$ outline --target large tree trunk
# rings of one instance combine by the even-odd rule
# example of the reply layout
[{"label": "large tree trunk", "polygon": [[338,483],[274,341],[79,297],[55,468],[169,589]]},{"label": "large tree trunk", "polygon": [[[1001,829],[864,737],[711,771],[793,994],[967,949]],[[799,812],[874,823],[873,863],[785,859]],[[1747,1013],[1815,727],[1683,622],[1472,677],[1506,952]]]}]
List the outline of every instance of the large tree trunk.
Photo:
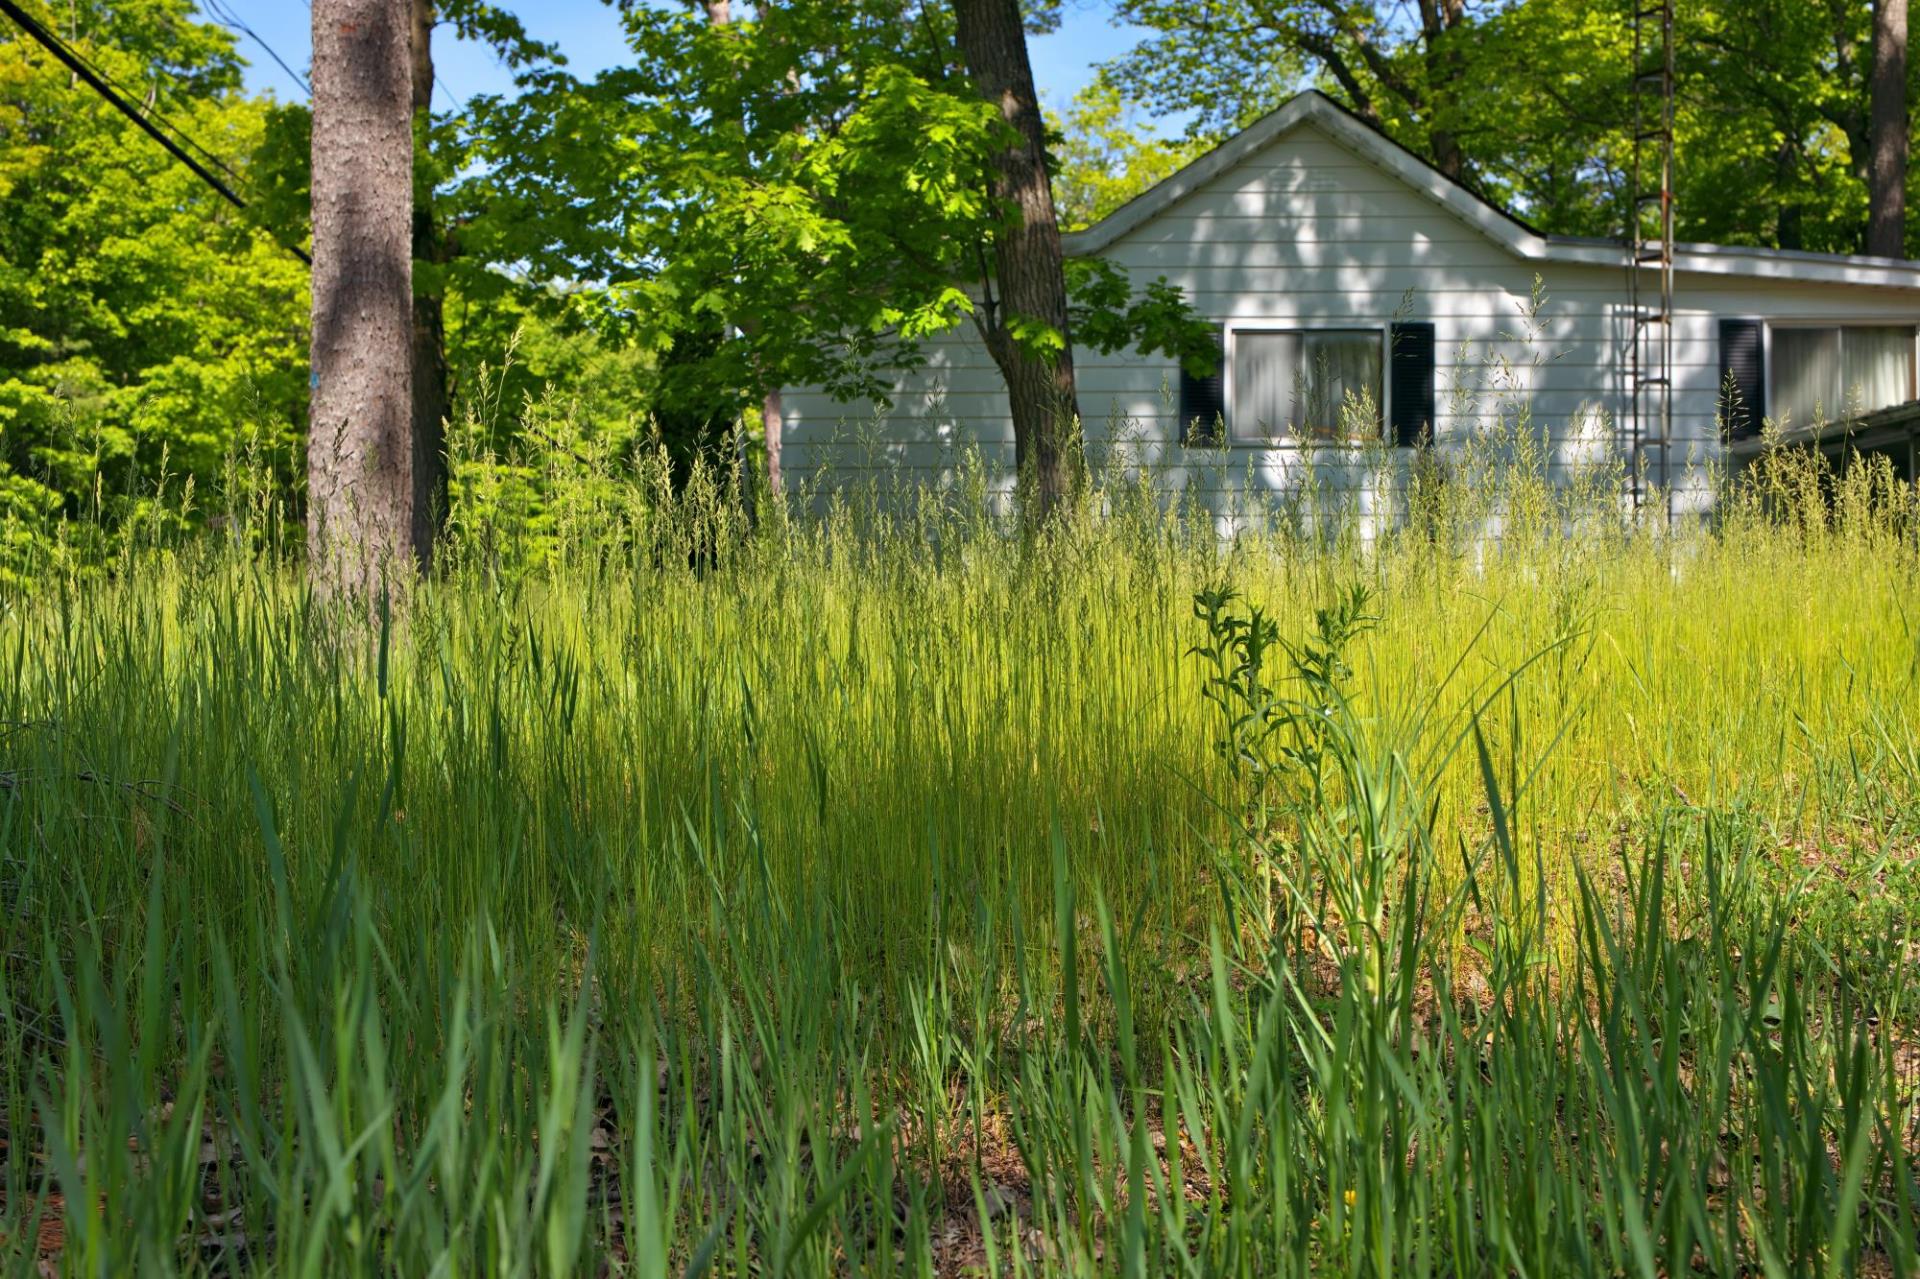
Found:
[{"label": "large tree trunk", "polygon": [[[445,341],[443,289],[436,280],[430,287],[416,291],[412,305],[412,501],[411,546],[423,572],[432,568],[434,547],[447,507],[446,425],[449,412],[449,372]],[[430,39],[437,17],[433,0],[411,0],[411,46],[410,75],[412,111],[423,122],[430,117],[434,72]],[[431,266],[443,265],[447,258],[444,234],[435,216],[430,185],[422,182],[414,191],[411,258]]]},{"label": "large tree trunk", "polygon": [[1870,94],[1871,137],[1869,180],[1869,216],[1864,248],[1868,254],[1890,257],[1905,257],[1906,184],[1909,153],[1907,93],[1907,0],[1875,0]]},{"label": "large tree trunk", "polygon": [[385,574],[405,572],[412,529],[411,274],[412,133],[410,109],[408,0],[312,0],[312,386],[308,462],[308,537],[312,573],[319,590],[367,594],[378,588]]},{"label": "large tree trunk", "polygon": [[[959,47],[975,85],[1017,132],[1017,141],[999,156],[992,194],[1017,215],[1018,221],[997,234],[994,250],[998,313],[988,316],[987,342],[1009,388],[1017,459],[1023,479],[1031,474],[1042,519],[1049,515],[1070,492],[1076,473],[1079,422],[1060,235],[1045,161],[1043,122],[1028,54],[1019,0],[954,0]],[[1015,333],[1037,321],[1064,339],[1058,351],[1041,351],[1016,339]]]}]

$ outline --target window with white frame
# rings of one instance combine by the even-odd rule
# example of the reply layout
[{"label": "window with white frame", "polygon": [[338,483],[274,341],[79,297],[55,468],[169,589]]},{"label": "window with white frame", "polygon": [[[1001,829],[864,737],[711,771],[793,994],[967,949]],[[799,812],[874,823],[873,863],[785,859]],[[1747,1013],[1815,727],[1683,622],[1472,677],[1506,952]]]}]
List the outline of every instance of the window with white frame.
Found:
[{"label": "window with white frame", "polygon": [[1842,419],[1915,399],[1915,328],[1911,326],[1822,326],[1774,325],[1771,330],[1769,416],[1793,428]]},{"label": "window with white frame", "polygon": [[1229,437],[1233,443],[1258,444],[1278,441],[1351,439],[1381,435],[1383,334],[1373,329],[1325,329],[1311,330],[1250,327],[1232,329],[1229,335],[1227,400]]}]

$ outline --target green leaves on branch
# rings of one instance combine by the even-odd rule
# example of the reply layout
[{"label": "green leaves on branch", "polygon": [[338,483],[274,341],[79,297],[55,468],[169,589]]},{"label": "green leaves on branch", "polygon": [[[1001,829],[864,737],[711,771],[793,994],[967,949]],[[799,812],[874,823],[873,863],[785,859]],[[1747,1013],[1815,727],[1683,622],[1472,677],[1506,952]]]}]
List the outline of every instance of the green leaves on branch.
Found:
[{"label": "green leaves on branch", "polygon": [[1106,259],[1079,258],[1066,262],[1076,344],[1107,354],[1130,348],[1175,358],[1189,374],[1203,378],[1217,371],[1220,352],[1214,326],[1197,315],[1179,288],[1159,276],[1136,295],[1125,271]]},{"label": "green leaves on branch", "polygon": [[1111,77],[1102,73],[1075,95],[1063,118],[1049,114],[1048,125],[1054,196],[1063,230],[1076,230],[1092,225],[1196,158],[1207,149],[1207,142],[1198,138],[1165,138],[1158,135]]},{"label": "green leaves on branch", "polygon": [[[633,63],[583,81],[552,67],[523,77],[519,99],[482,103],[473,137],[487,169],[469,180],[543,229],[515,257],[541,275],[607,280],[611,315],[650,348],[678,352],[676,384],[709,412],[738,416],[766,389],[806,383],[885,404],[899,374],[924,362],[923,343],[967,322],[986,323],[994,240],[1016,216],[991,198],[995,158],[1006,146],[1008,126],[963,76],[953,42],[951,9],[943,3],[883,4],[873,0],[798,0],[717,27],[695,12],[635,6],[625,16]],[[1082,288],[1072,338],[1105,352],[1135,345],[1199,362],[1213,358],[1172,286],[1157,281],[1137,297],[1111,266],[1075,268]],[[1062,350],[1066,335],[1020,316],[995,316],[1017,341],[1038,351]]]},{"label": "green leaves on branch", "polygon": [[[155,517],[163,489],[176,515],[189,482],[204,496],[231,452],[257,446],[264,464],[285,472],[305,413],[305,269],[230,205],[8,23],[0,28],[0,581],[31,573],[81,542],[98,548],[112,530]],[[266,103],[243,96],[232,37],[196,20],[187,0],[102,5],[95,0],[39,15],[112,79],[147,95],[153,110],[235,166],[230,182],[248,187],[246,158],[261,145],[274,120]]]},{"label": "green leaves on branch", "polygon": [[[1550,232],[1611,237],[1625,226],[1624,193],[1634,147],[1632,16],[1637,0],[1496,0],[1410,5],[1368,0],[1119,0],[1118,16],[1149,33],[1137,46],[1104,66],[1100,81],[1116,95],[1110,104],[1090,89],[1062,143],[1077,165],[1066,203],[1081,220],[1099,216],[1104,184],[1129,170],[1114,154],[1138,158],[1147,169],[1164,159],[1162,144],[1123,129],[1119,101],[1185,120],[1189,142],[1215,140],[1277,106],[1305,83],[1315,84],[1423,158]],[[1841,252],[1859,252],[1865,219],[1873,5],[1832,0],[1691,0],[1676,7],[1676,213],[1680,238]],[[1910,61],[1910,96],[1920,85],[1920,60]]]}]

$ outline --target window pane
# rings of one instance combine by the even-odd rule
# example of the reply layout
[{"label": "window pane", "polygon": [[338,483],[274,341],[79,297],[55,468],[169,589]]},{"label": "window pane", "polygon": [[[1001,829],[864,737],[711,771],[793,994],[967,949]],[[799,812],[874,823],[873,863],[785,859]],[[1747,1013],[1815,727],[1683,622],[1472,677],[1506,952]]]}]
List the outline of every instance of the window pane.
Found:
[{"label": "window pane", "polygon": [[1773,330],[1770,417],[1788,427],[1803,427],[1838,416],[1842,407],[1842,378],[1839,329],[1778,329]]},{"label": "window pane", "polygon": [[1898,327],[1850,327],[1843,331],[1842,344],[1845,406],[1849,410],[1867,412],[1905,402],[1913,397],[1914,329]]},{"label": "window pane", "polygon": [[1305,335],[1304,401],[1295,420],[1298,434],[1305,438],[1328,439],[1367,438],[1381,434],[1381,343],[1377,333],[1327,332]]},{"label": "window pane", "polygon": [[1230,388],[1231,404],[1230,436],[1237,442],[1260,442],[1286,437],[1299,362],[1300,334],[1240,331],[1234,333]]},{"label": "window pane", "polygon": [[1231,400],[1230,438],[1240,443],[1261,443],[1289,439],[1336,439],[1378,435],[1381,431],[1382,345],[1378,332],[1331,330],[1305,333],[1239,330],[1234,333],[1229,392]]}]

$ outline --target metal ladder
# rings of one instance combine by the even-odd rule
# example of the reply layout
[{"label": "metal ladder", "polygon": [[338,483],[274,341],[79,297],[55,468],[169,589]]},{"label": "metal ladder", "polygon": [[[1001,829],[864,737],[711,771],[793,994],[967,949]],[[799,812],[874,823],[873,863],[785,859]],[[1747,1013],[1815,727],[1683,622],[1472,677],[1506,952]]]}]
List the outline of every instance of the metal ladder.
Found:
[{"label": "metal ladder", "polygon": [[1636,513],[1644,506],[1653,474],[1667,493],[1667,519],[1672,519],[1672,479],[1669,467],[1672,443],[1674,196],[1674,0],[1632,0],[1632,140],[1625,235],[1629,331],[1625,438],[1629,488]]}]

